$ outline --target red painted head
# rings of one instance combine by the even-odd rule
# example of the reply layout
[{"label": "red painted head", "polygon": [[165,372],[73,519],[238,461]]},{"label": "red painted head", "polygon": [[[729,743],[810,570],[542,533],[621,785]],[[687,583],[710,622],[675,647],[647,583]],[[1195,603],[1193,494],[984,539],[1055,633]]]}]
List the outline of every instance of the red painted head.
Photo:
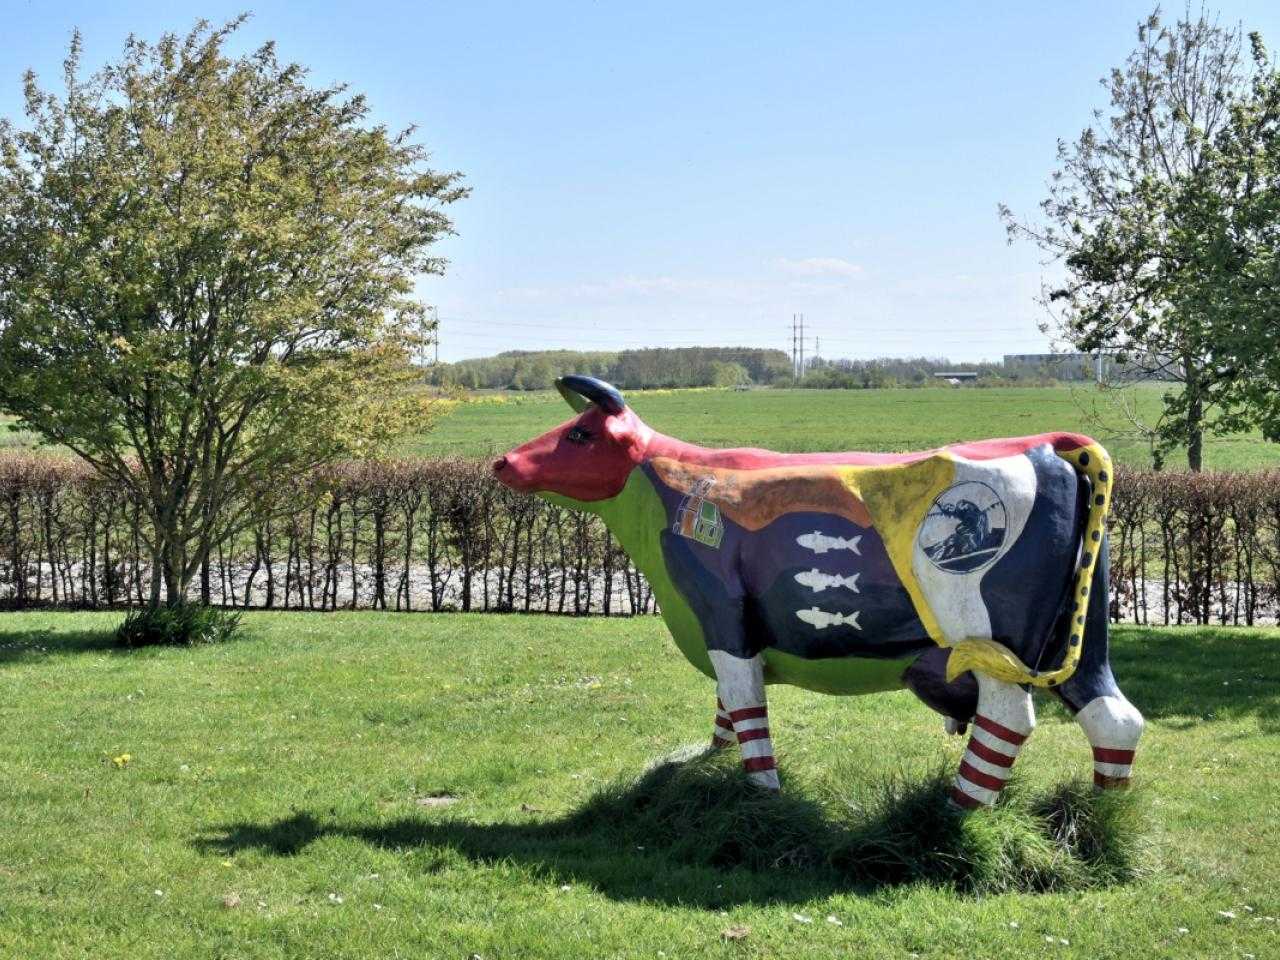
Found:
[{"label": "red painted head", "polygon": [[623,488],[631,471],[641,463],[653,433],[632,411],[615,388],[595,378],[573,375],[557,379],[556,387],[578,414],[575,418],[512,450],[492,464],[496,478],[513,489],[529,493],[553,493],[580,502],[600,501],[616,496]]}]

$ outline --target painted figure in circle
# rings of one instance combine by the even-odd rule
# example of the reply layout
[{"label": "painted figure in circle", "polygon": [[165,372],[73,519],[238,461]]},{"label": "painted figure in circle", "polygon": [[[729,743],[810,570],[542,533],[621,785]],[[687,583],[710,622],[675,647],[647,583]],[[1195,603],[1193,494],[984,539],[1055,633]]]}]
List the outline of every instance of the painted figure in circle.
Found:
[{"label": "painted figure in circle", "polygon": [[1035,722],[1030,687],[1051,689],[1074,714],[1093,748],[1095,783],[1102,788],[1127,785],[1144,719],[1118,688],[1109,663],[1106,518],[1112,481],[1109,455],[1089,437],[1063,433],[969,443],[909,454],[843,453],[777,454],[762,449],[706,449],[656,433],[639,419],[612,386],[590,377],[569,376],[556,381],[576,418],[513,450],[493,464],[496,477],[511,488],[600,515],[652,587],[677,647],[698,669],[716,681],[717,699],[712,746],[722,749],[737,740],[750,780],[768,789],[778,788],[765,686],[776,682],[844,695],[907,688],[944,717],[949,731],[973,730],[951,793],[954,803],[969,809],[995,803]]},{"label": "painted figure in circle", "polygon": [[958,555],[971,555],[980,549],[989,532],[989,525],[984,511],[968,499],[961,499],[956,504],[940,503],[941,515],[956,518],[956,531],[943,542],[939,559],[943,560],[950,559]]}]

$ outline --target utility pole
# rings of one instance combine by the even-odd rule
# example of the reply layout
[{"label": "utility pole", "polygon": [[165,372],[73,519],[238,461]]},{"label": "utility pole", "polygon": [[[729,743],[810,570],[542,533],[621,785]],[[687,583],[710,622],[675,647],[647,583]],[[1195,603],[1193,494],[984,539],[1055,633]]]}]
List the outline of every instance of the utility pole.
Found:
[{"label": "utility pole", "polygon": [[440,320],[439,320],[437,307],[433,305],[430,308],[434,324],[433,346],[434,348],[434,364],[438,365],[439,359]]},{"label": "utility pole", "polygon": [[1101,386],[1104,381],[1104,367],[1103,354],[1100,347],[1096,352],[1095,365],[1096,383]]},{"label": "utility pole", "polygon": [[798,358],[797,345],[797,315],[793,313],[791,330],[792,348],[791,354],[793,375],[793,379],[798,378],[798,367],[797,362]]},{"label": "utility pole", "polygon": [[802,382],[805,373],[804,350],[805,343],[804,328],[804,315],[800,314],[800,321],[799,346],[799,378]]}]

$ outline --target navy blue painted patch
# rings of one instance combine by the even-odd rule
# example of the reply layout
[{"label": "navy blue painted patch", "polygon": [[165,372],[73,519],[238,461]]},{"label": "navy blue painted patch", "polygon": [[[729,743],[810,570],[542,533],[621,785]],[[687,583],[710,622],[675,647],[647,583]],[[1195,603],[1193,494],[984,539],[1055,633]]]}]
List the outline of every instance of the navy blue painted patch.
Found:
[{"label": "navy blue painted patch", "polygon": [[[717,512],[713,519],[689,497],[664,485],[647,463],[645,468],[667,510],[668,524],[659,537],[670,574],[703,626],[709,647],[746,657],[770,647],[807,659],[838,657],[902,658],[932,645],[903,585],[899,581],[878,533],[839,516],[815,512],[785,514],[758,531],[748,531]],[[694,498],[709,503],[714,491],[705,489]],[[700,522],[707,520],[709,533],[704,534]]]},{"label": "navy blue painted patch", "polygon": [[804,658],[844,657],[899,658],[933,645],[893,567],[880,535],[872,528],[863,528],[841,516],[812,512],[785,514],[753,535],[758,547],[743,555],[742,565],[752,599],[747,608],[755,627],[768,633],[769,645]]},{"label": "navy blue painted patch", "polygon": [[[1090,588],[1081,658],[1074,675],[1055,690],[1072,711],[1076,712],[1097,697],[1120,695],[1109,660],[1109,539],[1104,535]],[[1079,615],[1078,611],[1067,609],[1068,616]]]},{"label": "navy blue painted patch", "polygon": [[1035,472],[1036,492],[1031,512],[1018,539],[982,578],[980,592],[990,617],[993,638],[1008,646],[1023,662],[1034,668],[1046,667],[1044,657],[1054,638],[1054,628],[1069,594],[1074,578],[1083,512],[1080,494],[1080,482],[1074,468],[1060,457],[1046,444],[1026,452]]},{"label": "navy blue painted patch", "polygon": [[726,652],[746,659],[758,652],[764,645],[749,638],[745,627],[746,614],[740,581],[726,582],[715,575],[700,555],[706,548],[667,529],[660,534],[661,548],[671,577],[702,626],[707,648]]}]

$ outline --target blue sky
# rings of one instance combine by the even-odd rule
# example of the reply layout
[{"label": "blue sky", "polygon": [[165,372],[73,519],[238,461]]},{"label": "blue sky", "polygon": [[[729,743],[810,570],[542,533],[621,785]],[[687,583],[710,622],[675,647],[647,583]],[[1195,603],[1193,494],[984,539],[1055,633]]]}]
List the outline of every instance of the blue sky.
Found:
[{"label": "blue sky", "polygon": [[[1058,137],[1074,137],[1105,98],[1097,80],[1124,57],[1150,4],[1115,0],[1065,3],[600,3],[258,2],[0,2],[0,115],[19,113],[21,71],[29,66],[54,84],[72,27],[81,27],[90,66],[116,55],[129,32],[153,39],[164,30],[186,30],[198,16],[221,21],[246,8],[255,14],[240,36],[245,47],[275,38],[282,57],[309,65],[317,82],[344,81],[367,94],[378,118],[395,127],[416,124],[438,167],[464,171],[474,195],[452,209],[458,233],[442,245],[449,273],[419,284],[442,318],[440,357],[451,360],[514,348],[608,348],[699,343],[789,347],[791,315],[802,313],[824,356],[944,355],[964,361],[1047,348],[1034,298],[1044,271],[1034,248],[1007,245],[995,211],[998,201],[1030,213],[1041,196]],[[1239,0],[1216,8],[1280,46],[1280,3]]]}]

